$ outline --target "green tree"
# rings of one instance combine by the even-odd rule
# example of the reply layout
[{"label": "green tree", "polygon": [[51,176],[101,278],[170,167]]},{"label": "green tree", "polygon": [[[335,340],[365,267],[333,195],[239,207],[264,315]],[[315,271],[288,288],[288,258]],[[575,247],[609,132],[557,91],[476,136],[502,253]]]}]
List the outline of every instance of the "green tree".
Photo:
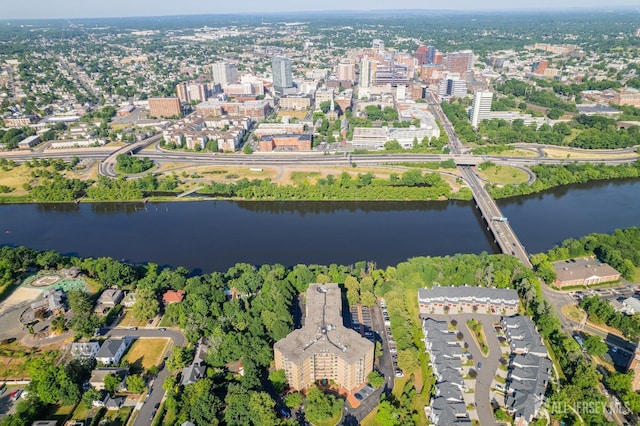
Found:
[{"label": "green tree", "polygon": [[378,405],[378,410],[376,414],[376,419],[377,423],[383,426],[399,426],[403,424],[402,419],[398,410],[389,400],[383,399]]},{"label": "green tree", "polygon": [[340,399],[336,399],[333,395],[326,394],[317,388],[313,387],[308,390],[305,405],[305,413],[310,422],[315,423],[320,423],[325,422],[334,417],[337,417],[340,413],[344,404],[344,401]]},{"label": "green tree", "polygon": [[293,409],[298,407],[302,404],[303,398],[302,394],[298,392],[292,392],[294,393],[289,393],[284,399],[284,403],[288,408]]},{"label": "green tree", "polygon": [[275,425],[279,423],[276,413],[275,408],[276,403],[267,392],[252,392],[249,401],[249,408],[252,414],[253,424],[257,426],[268,426]]},{"label": "green tree", "polygon": [[136,394],[140,394],[146,391],[147,387],[145,381],[141,376],[137,375],[129,375],[126,379],[127,390],[131,392]]},{"label": "green tree", "polygon": [[117,390],[120,385],[122,381],[120,377],[116,374],[107,374],[104,378],[104,385],[105,389],[108,392],[112,394]]},{"label": "green tree", "polygon": [[594,335],[589,335],[584,342],[584,346],[588,354],[592,356],[599,356],[603,355],[608,352],[608,347],[601,337]]},{"label": "green tree", "polygon": [[191,351],[185,347],[180,347],[178,346],[173,348],[172,352],[166,361],[166,365],[167,369],[171,372],[175,372],[185,367],[192,359],[192,355]]},{"label": "green tree", "polygon": [[156,295],[153,289],[149,288],[139,288],[136,293],[136,301],[132,308],[133,315],[138,319],[147,320],[154,318],[159,312],[159,303]]},{"label": "green tree", "polygon": [[83,395],[82,398],[82,402],[85,406],[87,408],[91,408],[92,406],[93,401],[98,400],[101,398],[101,393],[97,390],[93,388],[89,388]]},{"label": "green tree", "polygon": [[375,388],[377,388],[381,386],[385,383],[385,378],[381,374],[374,370],[367,376],[367,378],[370,384]]},{"label": "green tree", "polygon": [[279,394],[283,392],[285,388],[287,383],[287,379],[284,370],[273,370],[269,375],[269,379],[275,391]]}]

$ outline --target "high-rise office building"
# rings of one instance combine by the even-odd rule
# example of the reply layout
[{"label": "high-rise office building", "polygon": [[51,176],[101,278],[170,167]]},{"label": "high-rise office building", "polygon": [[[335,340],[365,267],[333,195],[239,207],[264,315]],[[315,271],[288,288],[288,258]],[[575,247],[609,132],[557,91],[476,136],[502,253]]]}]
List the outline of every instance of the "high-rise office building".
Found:
[{"label": "high-rise office building", "polygon": [[457,98],[466,96],[467,92],[467,83],[463,80],[448,78],[440,81],[438,88],[438,96],[443,97]]},{"label": "high-rise office building", "polygon": [[277,94],[284,94],[285,89],[292,88],[293,86],[291,63],[291,61],[289,58],[282,56],[273,56],[272,61],[273,81],[275,90]]},{"label": "high-rise office building", "polygon": [[480,122],[485,119],[489,119],[490,116],[493,93],[489,91],[476,91],[473,98],[472,108],[470,112],[470,120],[473,127],[477,128]]},{"label": "high-rise office building", "polygon": [[235,64],[227,62],[219,62],[211,65],[212,75],[214,85],[218,85],[222,86],[226,84],[233,84],[238,82],[238,74],[237,67]]},{"label": "high-rise office building", "polygon": [[467,51],[453,52],[448,54],[446,60],[446,70],[453,73],[459,73],[461,76],[468,72],[472,70],[473,60],[473,52],[469,50]]},{"label": "high-rise office building", "polygon": [[435,58],[436,50],[434,46],[419,46],[414,56],[417,60],[419,65],[427,65],[434,64]]}]

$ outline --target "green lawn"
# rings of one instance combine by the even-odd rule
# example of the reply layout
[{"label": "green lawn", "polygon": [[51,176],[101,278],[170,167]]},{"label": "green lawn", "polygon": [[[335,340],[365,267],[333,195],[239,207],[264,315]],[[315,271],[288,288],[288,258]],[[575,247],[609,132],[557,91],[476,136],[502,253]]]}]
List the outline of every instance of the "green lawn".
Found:
[{"label": "green lawn", "polygon": [[155,365],[159,365],[170,343],[170,339],[166,338],[138,338],[133,344],[126,354],[123,360],[128,361],[133,371],[142,372],[150,368]]},{"label": "green lawn", "polygon": [[107,411],[107,412],[102,420],[106,420],[106,424],[110,426],[122,426],[126,425],[128,419],[131,414],[133,407],[124,407],[117,411]]},{"label": "green lawn", "polygon": [[138,327],[145,326],[147,323],[147,321],[135,318],[133,314],[132,310],[128,309],[125,312],[124,316],[118,325],[120,326],[129,327],[135,326]]},{"label": "green lawn", "polygon": [[478,174],[485,179],[492,183],[501,185],[518,184],[527,182],[529,178],[528,174],[522,170],[515,167],[502,165],[494,165],[487,167],[483,167],[482,170],[478,169]]},{"label": "green lawn", "polygon": [[57,407],[51,415],[52,419],[56,420],[59,424],[63,424],[69,417],[74,410],[76,406],[74,405],[69,405],[65,406],[61,406]]}]

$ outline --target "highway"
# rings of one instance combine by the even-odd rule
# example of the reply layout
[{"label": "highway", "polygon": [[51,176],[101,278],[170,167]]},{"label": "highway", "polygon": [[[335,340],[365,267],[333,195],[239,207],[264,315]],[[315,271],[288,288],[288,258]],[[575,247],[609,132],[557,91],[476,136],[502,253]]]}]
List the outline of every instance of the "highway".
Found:
[{"label": "highway", "polygon": [[133,154],[147,146],[159,142],[162,138],[162,134],[158,134],[138,142],[126,145],[110,154],[107,158],[102,161],[99,166],[99,173],[102,175],[114,178],[117,176],[115,169],[116,160],[117,156],[124,154]]},{"label": "highway", "polygon": [[466,149],[456,135],[453,126],[443,112],[440,106],[435,100],[434,95],[429,92],[428,99],[431,109],[441,122],[449,139],[449,146],[462,177],[469,186],[472,192],[476,205],[487,224],[487,229],[493,234],[494,238],[502,253],[514,255],[529,269],[533,268],[526,251],[507,220],[493,220],[504,217],[502,212],[481,183],[473,168],[480,161],[485,161],[483,157],[464,155],[459,155]]}]

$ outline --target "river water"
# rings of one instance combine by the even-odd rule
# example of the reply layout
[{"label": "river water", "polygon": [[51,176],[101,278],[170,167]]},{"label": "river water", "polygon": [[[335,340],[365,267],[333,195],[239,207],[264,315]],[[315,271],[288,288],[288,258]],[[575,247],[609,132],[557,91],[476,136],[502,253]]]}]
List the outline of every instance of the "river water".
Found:
[{"label": "river water", "polygon": [[[50,249],[86,257],[107,256],[136,263],[153,262],[163,265],[180,266],[199,272],[223,271],[237,262],[256,264],[348,264],[361,260],[376,261],[379,267],[395,264],[413,256],[464,253],[496,252],[496,248],[485,230],[472,202],[263,202],[196,201],[169,203],[116,203],[0,205],[0,244],[23,245],[38,249]],[[579,237],[592,232],[610,232],[617,228],[640,226],[640,180],[599,182],[562,188],[531,196],[500,201],[499,205],[528,251],[533,253],[545,250],[566,238]]]}]

